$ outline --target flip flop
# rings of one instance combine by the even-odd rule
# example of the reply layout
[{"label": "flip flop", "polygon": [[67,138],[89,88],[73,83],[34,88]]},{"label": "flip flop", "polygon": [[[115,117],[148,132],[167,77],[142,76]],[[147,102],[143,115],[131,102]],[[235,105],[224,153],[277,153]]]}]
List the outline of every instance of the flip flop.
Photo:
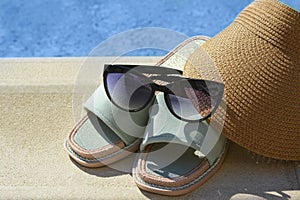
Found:
[{"label": "flip flop", "polygon": [[[103,85],[100,85],[99,87],[84,105],[87,111],[87,115],[81,120],[77,124],[74,128],[68,135],[64,145],[67,152],[71,158],[81,165],[88,167],[101,167],[112,163],[122,159],[139,149],[149,116],[149,108],[151,107],[152,103],[142,110],[137,112],[130,112],[126,112],[113,105],[107,96]],[[188,56],[186,49],[188,47],[194,49],[205,42],[204,41],[209,38],[200,36],[189,39],[184,42],[172,51],[156,64],[167,63],[168,60],[176,62],[176,63],[169,63],[170,68],[174,64],[174,66],[184,66],[185,61],[183,58]],[[123,119],[116,122],[116,112],[118,116],[117,119]]]},{"label": "flip flop", "polygon": [[[149,120],[141,146],[139,155],[137,157],[132,171],[134,179],[138,187],[149,192],[171,196],[183,195],[197,188],[210,178],[220,167],[224,159],[228,147],[226,138],[210,124],[209,120],[201,122],[187,122],[179,120],[169,113],[162,94],[161,93],[156,96],[155,104],[157,104],[158,110],[153,106],[151,111]],[[170,62],[173,66],[177,64],[178,69],[181,69],[182,62],[173,61],[171,56],[165,63],[160,63],[167,67]],[[186,54],[193,52],[195,48],[186,48]]]},{"label": "flip flop", "polygon": [[149,110],[151,103],[142,110],[135,112],[127,112],[115,106],[109,99],[106,94],[103,84],[102,84],[87,101],[84,106],[87,111],[87,115],[81,120],[69,134],[65,143],[65,147],[69,155],[77,162],[82,165],[89,167],[99,167],[110,164],[123,158],[138,150],[141,141],[141,137],[143,134],[148,120]]}]

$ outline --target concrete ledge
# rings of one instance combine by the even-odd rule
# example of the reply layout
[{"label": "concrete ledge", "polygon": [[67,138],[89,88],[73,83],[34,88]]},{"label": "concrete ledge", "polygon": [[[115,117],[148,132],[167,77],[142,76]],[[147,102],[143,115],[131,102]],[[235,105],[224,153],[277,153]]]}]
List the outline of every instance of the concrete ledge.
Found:
[{"label": "concrete ledge", "polygon": [[[135,155],[129,157],[111,166],[97,169],[89,169],[75,164],[67,155],[63,148],[63,143],[66,135],[74,125],[73,100],[73,93],[74,84],[85,58],[41,58],[37,59],[0,59],[0,66],[0,159],[0,199],[145,199],[170,199],[141,191],[136,186],[129,172]],[[299,163],[278,161],[258,156],[249,152],[235,144],[231,144],[227,157],[219,172],[205,184],[197,190],[185,196],[174,199],[292,199],[300,199],[299,170]],[[119,62],[154,64],[160,58],[130,57]],[[111,61],[107,58],[100,58],[99,64]],[[91,77],[95,71],[91,70]],[[115,170],[116,168],[125,170]]]},{"label": "concrete ledge", "polygon": [[0,93],[45,93],[69,93],[73,92],[74,84],[77,78],[79,78],[78,73],[82,72],[87,83],[93,83],[93,78],[95,75],[101,75],[101,70],[104,64],[108,63],[139,64],[154,64],[162,57],[121,57],[116,59],[115,57],[102,57],[98,58],[84,57],[79,57],[77,58],[14,58],[0,59]]}]

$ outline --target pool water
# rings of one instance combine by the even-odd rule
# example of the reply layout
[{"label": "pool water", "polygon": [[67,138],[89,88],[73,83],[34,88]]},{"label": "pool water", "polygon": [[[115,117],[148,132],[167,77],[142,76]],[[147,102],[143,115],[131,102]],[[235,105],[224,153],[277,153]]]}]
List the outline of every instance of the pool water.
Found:
[{"label": "pool water", "polygon": [[[135,28],[152,27],[158,27],[165,28],[180,32],[189,36],[202,35],[213,36],[230,24],[242,9],[252,2],[252,0],[232,0],[228,1],[222,0],[147,0],[140,1],[134,0],[63,0],[33,0],[29,1],[19,0],[0,0],[0,57],[42,57],[83,56],[88,55],[91,50],[101,42],[118,33]],[[143,55],[159,55],[164,54],[164,52],[147,50]]]}]

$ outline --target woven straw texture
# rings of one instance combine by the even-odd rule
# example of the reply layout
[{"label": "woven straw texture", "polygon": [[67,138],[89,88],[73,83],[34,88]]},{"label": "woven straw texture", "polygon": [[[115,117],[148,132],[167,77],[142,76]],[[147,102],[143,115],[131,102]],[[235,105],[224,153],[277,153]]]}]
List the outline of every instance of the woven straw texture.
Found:
[{"label": "woven straw texture", "polygon": [[222,132],[230,139],[244,147],[256,153],[269,157],[286,160],[300,160],[300,45],[300,13],[290,8],[277,0],[256,0],[240,13],[234,22],[217,36],[211,39],[191,55],[184,69],[184,74],[189,77],[198,78],[209,76],[210,70],[203,70],[201,55],[202,51],[207,52],[217,68],[225,85],[225,90],[227,107],[225,123]]}]

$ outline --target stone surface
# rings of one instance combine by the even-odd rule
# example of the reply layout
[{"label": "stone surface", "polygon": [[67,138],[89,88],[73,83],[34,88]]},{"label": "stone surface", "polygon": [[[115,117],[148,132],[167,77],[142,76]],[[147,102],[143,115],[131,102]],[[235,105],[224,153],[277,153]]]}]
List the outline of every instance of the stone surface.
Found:
[{"label": "stone surface", "polygon": [[297,180],[298,184],[298,188],[300,191],[300,161],[299,161],[295,163],[295,173]]},{"label": "stone surface", "polygon": [[[66,135],[74,125],[74,97],[71,91],[62,92],[60,88],[63,79],[67,78],[64,84],[71,88],[82,63],[82,59],[50,59],[43,61],[43,59],[14,60],[8,59],[1,60],[0,71],[7,75],[0,75],[0,108],[1,112],[0,119],[0,199],[55,199],[171,199],[139,190],[135,184],[130,173],[131,167],[135,154],[109,167],[94,169],[89,169],[78,165],[69,158],[64,150],[63,145]],[[229,149],[228,154],[221,168],[208,182],[192,193],[175,199],[279,199],[300,199],[299,175],[300,169],[299,163],[278,161],[258,156],[232,143]],[[160,58],[131,58],[130,62],[154,63]],[[36,65],[43,66],[37,74],[32,75],[27,70],[33,70]],[[10,91],[3,89],[7,83],[15,90]],[[51,91],[47,91],[45,87],[39,87],[44,84],[52,87]],[[28,90],[25,85],[30,82]],[[58,65],[61,71],[55,70]],[[16,86],[12,86],[15,80]]]}]

